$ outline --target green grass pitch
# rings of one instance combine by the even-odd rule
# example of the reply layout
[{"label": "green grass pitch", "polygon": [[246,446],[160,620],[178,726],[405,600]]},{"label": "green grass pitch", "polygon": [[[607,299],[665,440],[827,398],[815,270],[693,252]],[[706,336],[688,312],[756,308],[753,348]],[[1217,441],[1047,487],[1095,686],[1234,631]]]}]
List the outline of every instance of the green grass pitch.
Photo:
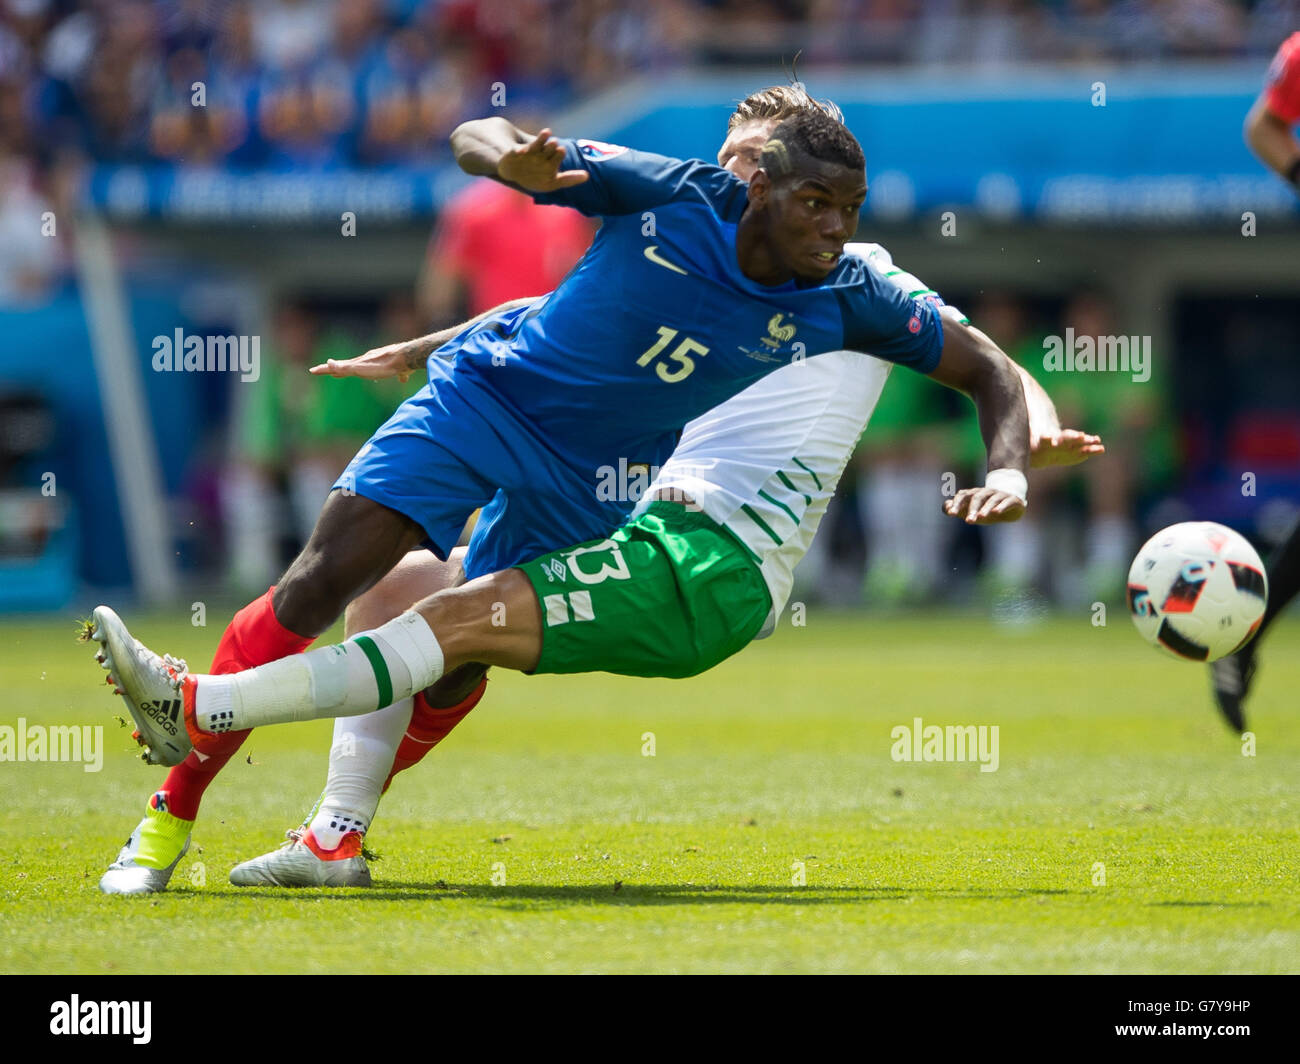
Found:
[{"label": "green grass pitch", "polygon": [[[274,846],[313,801],[323,780],[329,721],[257,732],[210,792],[190,850],[165,896],[107,899],[95,887],[164,772],[140,763],[88,647],[74,643],[72,617],[0,622],[0,724],[106,724],[102,772],[71,763],[1,763],[0,972],[1294,972],[1300,969],[1300,703],[1300,625],[1290,620],[1269,634],[1252,709],[1254,756],[1220,723],[1209,702],[1206,668],[1162,660],[1117,612],[1107,628],[1059,617],[1033,629],[998,628],[975,616],[845,617],[811,611],[805,628],[784,628],[707,675],[687,682],[497,674],[484,702],[430,758],[396,782],[369,837],[380,859],[373,890],[303,892],[229,887],[230,866]],[[997,724],[1000,765],[894,762],[889,731],[917,716],[927,724]],[[225,615],[194,629],[187,613],[165,618],[125,612],[141,639],[206,666]]]}]

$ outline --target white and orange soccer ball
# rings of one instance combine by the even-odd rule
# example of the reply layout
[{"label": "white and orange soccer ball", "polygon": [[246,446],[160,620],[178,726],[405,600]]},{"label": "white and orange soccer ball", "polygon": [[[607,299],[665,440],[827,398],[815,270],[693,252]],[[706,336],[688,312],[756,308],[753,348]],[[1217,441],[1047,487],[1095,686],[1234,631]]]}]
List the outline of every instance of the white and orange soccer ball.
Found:
[{"label": "white and orange soccer ball", "polygon": [[1209,522],[1182,522],[1158,531],[1139,551],[1129,571],[1127,597],[1130,613],[1139,632],[1148,642],[1183,660],[1210,662],[1234,652],[1246,644],[1259,626],[1267,601],[1267,578],[1260,556],[1243,536],[1220,524]]}]

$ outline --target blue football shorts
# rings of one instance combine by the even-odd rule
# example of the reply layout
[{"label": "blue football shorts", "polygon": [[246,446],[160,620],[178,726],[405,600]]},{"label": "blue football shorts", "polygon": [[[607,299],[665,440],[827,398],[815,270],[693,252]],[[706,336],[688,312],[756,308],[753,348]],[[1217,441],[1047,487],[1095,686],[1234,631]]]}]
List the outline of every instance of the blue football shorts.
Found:
[{"label": "blue football shorts", "polygon": [[394,509],[418,523],[426,533],[425,545],[443,560],[456,544],[468,518],[476,509],[484,508],[464,564],[469,579],[508,568],[558,548],[604,536],[624,521],[634,502],[597,499],[597,463],[580,464],[557,453],[525,418],[469,373],[453,373],[448,365],[432,363],[429,384],[403,403],[360,450],[334,484],[334,489],[351,492]]}]

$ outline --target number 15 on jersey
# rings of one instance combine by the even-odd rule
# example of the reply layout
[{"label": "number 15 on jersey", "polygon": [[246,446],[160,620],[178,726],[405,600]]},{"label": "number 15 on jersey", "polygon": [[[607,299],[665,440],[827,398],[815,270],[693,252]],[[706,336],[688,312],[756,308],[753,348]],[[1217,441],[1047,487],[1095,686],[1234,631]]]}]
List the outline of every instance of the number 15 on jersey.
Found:
[{"label": "number 15 on jersey", "polygon": [[[704,357],[710,351],[707,347],[688,337],[679,342],[666,354],[665,359],[655,363],[655,370],[660,379],[668,383],[673,383],[683,380],[692,373],[695,367],[695,356]],[[658,326],[659,340],[639,357],[636,364],[643,367],[655,361],[678,336],[678,330],[663,326]]]}]

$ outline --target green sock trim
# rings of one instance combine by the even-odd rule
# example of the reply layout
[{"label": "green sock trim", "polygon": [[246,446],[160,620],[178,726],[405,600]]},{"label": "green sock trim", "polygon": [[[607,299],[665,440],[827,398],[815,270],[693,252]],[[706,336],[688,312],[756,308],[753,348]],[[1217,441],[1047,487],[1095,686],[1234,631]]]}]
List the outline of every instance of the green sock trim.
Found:
[{"label": "green sock trim", "polygon": [[381,653],[374,642],[369,636],[362,635],[355,637],[354,641],[365,653],[373,669],[378,689],[378,708],[386,707],[393,702],[391,677],[386,663]]},{"label": "green sock trim", "polygon": [[147,807],[145,822],[140,830],[140,839],[136,863],[145,867],[164,870],[179,857],[191,832],[194,822],[182,820],[168,813]]}]

